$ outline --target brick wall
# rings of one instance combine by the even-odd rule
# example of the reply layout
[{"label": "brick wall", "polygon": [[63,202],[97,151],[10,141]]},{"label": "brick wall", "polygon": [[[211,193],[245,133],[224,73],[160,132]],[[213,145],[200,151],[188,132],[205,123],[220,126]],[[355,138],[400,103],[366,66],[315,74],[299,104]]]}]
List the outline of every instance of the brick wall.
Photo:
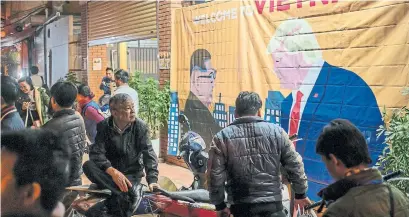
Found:
[{"label": "brick wall", "polygon": [[[176,8],[181,7],[181,3],[174,1],[159,1],[159,7],[158,12],[157,21],[159,36],[159,52],[171,52],[171,26],[172,10]],[[183,160],[179,160],[173,156],[167,156],[167,148],[168,142],[167,133],[168,131],[166,123],[165,125],[160,131],[160,154],[159,156],[169,163],[175,164],[180,166],[187,167]],[[159,82],[161,86],[164,85],[165,81],[170,79],[170,70],[160,70]]]},{"label": "brick wall", "polygon": [[[88,84],[95,95],[95,99],[99,99],[103,94],[103,91],[99,89],[99,86],[103,77],[105,76],[105,68],[106,68],[108,64],[107,59],[107,46],[105,45],[98,45],[96,46],[92,46],[88,48]],[[101,58],[102,62],[102,65],[101,70],[93,70],[93,59],[96,58]]]},{"label": "brick wall", "polygon": [[[82,63],[89,63],[82,68],[86,67],[83,73],[82,80],[83,82],[88,84],[98,99],[103,93],[99,88],[101,80],[105,74],[104,70],[107,66],[107,49],[106,45],[103,45],[88,47],[88,39],[87,35],[88,31],[87,8],[87,3],[81,3],[81,22],[82,20],[81,29],[81,53],[83,58],[87,58],[87,61]],[[167,1],[159,0],[157,22],[159,39],[159,51],[164,51],[171,52],[171,24],[172,10],[182,6],[181,1]],[[167,156],[167,124],[161,129],[160,140],[160,157],[166,161],[180,166],[187,167],[183,160],[179,160],[175,157],[171,156]],[[165,81],[170,80],[170,70],[160,70],[159,80],[161,87],[164,85]],[[102,62],[102,70],[93,71],[92,68],[93,58],[101,58]],[[185,6],[190,5],[190,1],[182,4]]]}]

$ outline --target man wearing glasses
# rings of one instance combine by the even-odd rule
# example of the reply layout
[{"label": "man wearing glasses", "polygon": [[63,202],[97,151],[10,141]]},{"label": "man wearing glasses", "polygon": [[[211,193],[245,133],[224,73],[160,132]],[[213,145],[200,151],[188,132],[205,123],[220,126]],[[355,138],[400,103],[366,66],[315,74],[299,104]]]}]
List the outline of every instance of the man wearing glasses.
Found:
[{"label": "man wearing glasses", "polygon": [[209,106],[211,105],[213,98],[213,90],[215,83],[216,71],[212,66],[210,53],[204,49],[198,49],[192,54],[190,64],[190,92],[184,108],[184,113],[188,118],[190,122],[192,131],[196,132],[202,137],[206,144],[206,150],[209,150],[210,144],[214,135],[222,129],[217,123],[209,110]]}]

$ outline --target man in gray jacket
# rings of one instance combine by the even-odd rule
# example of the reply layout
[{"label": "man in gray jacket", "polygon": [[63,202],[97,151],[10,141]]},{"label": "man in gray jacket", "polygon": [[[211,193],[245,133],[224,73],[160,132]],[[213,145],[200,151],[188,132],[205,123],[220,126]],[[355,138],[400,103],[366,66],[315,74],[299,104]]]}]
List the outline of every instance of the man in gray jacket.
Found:
[{"label": "man in gray jacket", "polygon": [[[288,180],[292,183],[292,188],[295,193],[295,205],[305,206],[311,203],[306,196],[307,186],[307,179],[301,157],[296,151],[285,131],[278,125],[266,122],[260,118],[261,114],[262,101],[257,93],[245,91],[240,93],[236,100],[235,121],[227,127],[222,130],[214,137],[209,156],[207,176],[211,202],[215,205],[219,216],[227,216],[231,213],[236,217],[247,216],[286,217],[283,211],[280,172],[281,164],[286,171]],[[231,204],[230,209],[225,205],[225,188],[228,195],[228,203]]]}]

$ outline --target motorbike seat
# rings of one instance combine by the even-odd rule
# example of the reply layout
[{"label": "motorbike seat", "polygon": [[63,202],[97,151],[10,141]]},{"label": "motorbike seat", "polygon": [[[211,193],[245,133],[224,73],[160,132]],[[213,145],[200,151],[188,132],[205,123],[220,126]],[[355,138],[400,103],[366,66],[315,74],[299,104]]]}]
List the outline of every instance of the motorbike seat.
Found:
[{"label": "motorbike seat", "polygon": [[165,191],[161,190],[161,193],[165,193],[165,196],[167,196],[173,199],[186,200],[184,201],[192,202],[192,201],[189,201],[190,198],[194,202],[210,203],[209,191],[202,189],[198,189],[196,190],[190,190],[171,192]]}]

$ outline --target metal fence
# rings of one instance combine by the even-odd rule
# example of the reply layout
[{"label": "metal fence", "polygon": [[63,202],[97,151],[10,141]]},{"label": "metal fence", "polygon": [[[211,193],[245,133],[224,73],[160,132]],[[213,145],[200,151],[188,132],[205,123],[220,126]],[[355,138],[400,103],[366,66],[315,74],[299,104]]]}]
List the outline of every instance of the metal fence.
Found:
[{"label": "metal fence", "polygon": [[128,61],[130,73],[134,73],[134,72],[138,71],[145,75],[150,76],[157,77],[158,73],[158,57],[157,59],[158,52],[158,48],[128,47]]}]

